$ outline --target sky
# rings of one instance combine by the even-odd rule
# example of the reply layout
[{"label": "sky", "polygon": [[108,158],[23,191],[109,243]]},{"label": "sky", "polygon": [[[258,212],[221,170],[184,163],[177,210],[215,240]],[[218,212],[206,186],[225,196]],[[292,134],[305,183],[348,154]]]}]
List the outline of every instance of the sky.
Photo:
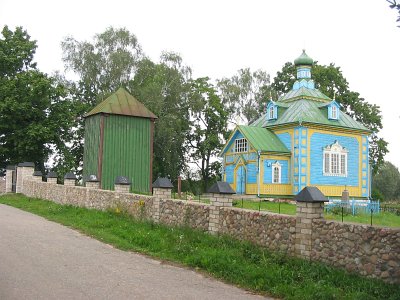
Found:
[{"label": "sky", "polygon": [[389,144],[389,153],[384,158],[400,168],[400,30],[397,26],[397,12],[389,8],[388,3],[384,0],[367,1],[363,0],[338,0],[334,1],[314,0],[289,0],[281,1],[263,0],[231,1],[223,0],[182,1],[176,0],[86,1],[0,0],[0,28],[7,24],[11,29],[21,25],[37,43],[38,47],[35,58],[40,70],[50,74],[57,70],[64,71],[60,42],[69,35],[80,41],[91,40],[95,34],[104,32],[107,27],[124,27],[136,35],[145,53],[152,59],[157,61],[162,51],[174,51],[181,55],[185,64],[191,67],[195,77],[207,76],[213,79],[233,76],[240,68],[263,69],[273,78],[286,62],[295,60],[305,48],[308,55],[321,64],[334,63],[341,68],[351,90],[356,91],[369,103],[378,105],[381,109],[383,118],[383,128],[380,134]]}]

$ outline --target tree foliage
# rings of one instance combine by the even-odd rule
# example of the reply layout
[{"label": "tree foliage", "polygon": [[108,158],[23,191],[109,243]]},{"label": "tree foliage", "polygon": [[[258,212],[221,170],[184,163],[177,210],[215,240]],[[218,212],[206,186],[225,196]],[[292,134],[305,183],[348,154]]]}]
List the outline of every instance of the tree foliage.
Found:
[{"label": "tree foliage", "polygon": [[[389,6],[392,10],[393,9],[397,10],[399,14],[396,21],[400,23],[400,3],[397,3],[396,0],[387,0],[388,4],[389,2]],[[400,25],[397,26],[400,28]]]},{"label": "tree foliage", "polygon": [[271,97],[270,78],[269,74],[262,70],[259,70],[252,72],[249,67],[244,69],[240,69],[236,74],[229,78],[223,78],[217,81],[217,87],[220,93],[223,104],[229,115],[229,122],[234,124],[243,123],[247,124],[255,120],[264,111],[266,101]]},{"label": "tree foliage", "polygon": [[183,64],[181,57],[175,53],[168,53],[166,52],[161,55],[160,63],[155,63],[147,58],[143,59],[138,66],[137,72],[133,80],[129,84],[129,88],[133,95],[142,102],[152,111],[158,116],[155,125],[153,176],[168,176],[174,180],[180,175],[186,166],[186,155],[187,150],[184,146],[189,128],[189,107],[188,98],[189,86],[188,82],[191,76],[191,70]]},{"label": "tree foliage", "polygon": [[194,163],[199,167],[201,178],[203,185],[203,191],[206,191],[212,178],[215,178],[220,168],[220,163],[217,161],[212,162],[212,157],[217,156],[223,145],[222,142],[227,130],[227,113],[224,108],[221,100],[214,86],[209,82],[209,78],[199,78],[191,82],[190,98],[191,106],[191,129],[187,141],[190,157],[190,161]]},{"label": "tree foliage", "polygon": [[386,161],[378,170],[377,174],[373,178],[373,190],[377,190],[384,198],[384,200],[391,200],[400,199],[400,173],[398,169],[390,162]]},{"label": "tree foliage", "polygon": [[[384,162],[384,156],[388,151],[387,146],[387,142],[377,135],[382,127],[382,118],[379,106],[366,102],[364,98],[360,97],[360,94],[349,89],[349,85],[342,73],[341,69],[333,64],[326,66],[315,63],[312,68],[312,75],[318,89],[331,98],[335,98],[337,102],[341,104],[345,112],[371,130],[370,141],[370,158],[374,173],[378,170],[379,166]],[[277,74],[271,86],[279,93],[287,93],[292,87],[296,79],[296,68],[292,63],[288,62],[283,67]]]},{"label": "tree foliage", "polygon": [[7,164],[14,164],[24,161],[34,161],[44,172],[44,164],[53,153],[65,151],[65,144],[70,140],[72,119],[70,102],[66,97],[63,86],[57,84],[55,79],[37,70],[36,65],[33,60],[36,49],[36,41],[32,41],[26,31],[19,27],[12,31],[6,25],[2,31],[2,36],[0,40],[0,160],[3,167]]}]

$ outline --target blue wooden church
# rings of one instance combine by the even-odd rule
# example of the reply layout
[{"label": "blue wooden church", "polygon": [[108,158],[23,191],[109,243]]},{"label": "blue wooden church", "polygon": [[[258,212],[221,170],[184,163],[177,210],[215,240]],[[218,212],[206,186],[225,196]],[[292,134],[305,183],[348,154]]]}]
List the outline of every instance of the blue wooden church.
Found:
[{"label": "blue wooden church", "polygon": [[350,197],[367,198],[370,194],[370,182],[368,138],[370,131],[343,111],[335,99],[331,99],[315,88],[315,84],[312,78],[311,69],[313,61],[304,51],[294,62],[297,69],[297,79],[291,90],[276,101],[271,100],[267,103],[266,112],[257,120],[248,126],[240,125],[235,128],[223,149],[221,153],[223,160],[224,178],[238,194],[247,194],[284,197],[290,197],[296,194],[306,186],[316,186],[327,196],[341,196],[343,190],[348,189]]}]

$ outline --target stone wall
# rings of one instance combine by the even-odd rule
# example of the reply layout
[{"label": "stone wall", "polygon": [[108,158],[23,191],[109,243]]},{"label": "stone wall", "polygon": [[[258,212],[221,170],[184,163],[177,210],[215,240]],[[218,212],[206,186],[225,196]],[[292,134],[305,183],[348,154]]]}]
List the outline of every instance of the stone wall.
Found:
[{"label": "stone wall", "polygon": [[312,244],[311,257],[316,260],[347,269],[349,271],[372,277],[380,278],[390,282],[400,282],[400,229],[375,227],[366,225],[339,223],[331,221],[321,220],[314,220],[312,231]]},{"label": "stone wall", "polygon": [[219,233],[226,234],[241,240],[247,240],[270,249],[283,252],[310,260],[320,261],[358,273],[366,276],[380,278],[389,282],[400,283],[400,228],[382,228],[365,225],[357,225],[323,220],[323,204],[297,203],[297,216],[289,216],[242,209],[231,207],[231,196],[209,195],[211,205],[189,201],[170,199],[171,195],[170,191],[157,191],[154,196],[149,196],[97,189],[97,183],[91,188],[76,186],[67,186],[43,182],[38,178],[26,175],[22,189],[27,196],[49,200],[59,203],[103,210],[109,209],[127,212],[137,218],[151,220],[173,226],[187,226],[215,234]]},{"label": "stone wall", "polygon": [[220,232],[234,237],[241,240],[248,240],[259,245],[264,246],[272,250],[276,250],[292,254],[294,250],[294,246],[296,231],[296,218],[293,216],[274,214],[266,212],[259,212],[237,208],[224,208],[221,210],[220,223]]},{"label": "stone wall", "polygon": [[6,180],[2,177],[0,177],[0,194],[5,193],[6,191]]},{"label": "stone wall", "polygon": [[190,201],[167,199],[161,199],[160,202],[160,216],[159,221],[164,224],[176,226],[188,226],[195,229],[199,229],[204,231],[208,231],[209,219],[210,207],[208,204],[204,204]]}]

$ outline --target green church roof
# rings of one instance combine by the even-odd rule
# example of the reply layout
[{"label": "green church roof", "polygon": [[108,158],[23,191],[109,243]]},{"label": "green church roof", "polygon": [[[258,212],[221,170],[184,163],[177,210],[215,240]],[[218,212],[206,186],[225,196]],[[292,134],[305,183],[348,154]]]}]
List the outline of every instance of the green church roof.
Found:
[{"label": "green church roof", "polygon": [[131,116],[147,118],[154,119],[158,117],[149,110],[140,102],[130,94],[123,88],[121,87],[114,93],[107,98],[96,106],[88,113],[84,116],[86,117],[100,113],[104,113],[111,114]]},{"label": "green church roof", "polygon": [[332,101],[332,100],[317,89],[310,89],[303,86],[296,90],[291,90],[287,93],[279,98],[277,102],[277,104],[280,102],[289,102],[301,99],[308,99],[327,103]]},{"label": "green church roof", "polygon": [[257,120],[251,124],[251,126],[264,127],[268,128],[269,127],[294,123],[311,123],[359,130],[365,131],[369,131],[369,129],[342,111],[341,110],[339,120],[332,120],[328,119],[327,105],[321,106],[321,102],[305,99],[301,99],[290,103],[290,106],[275,120],[267,120],[266,114],[264,114]]},{"label": "green church roof", "polygon": [[[255,150],[263,152],[270,152],[287,153],[291,153],[287,148],[277,136],[272,132],[265,128],[250,126],[239,125],[234,132],[237,130],[239,130],[252,146]],[[227,149],[230,144],[229,141],[221,152],[222,155]]]},{"label": "green church roof", "polygon": [[305,50],[303,50],[303,52],[298,58],[294,60],[294,64],[297,66],[302,65],[310,65],[310,67],[313,63],[313,59],[308,56],[305,52]]}]

